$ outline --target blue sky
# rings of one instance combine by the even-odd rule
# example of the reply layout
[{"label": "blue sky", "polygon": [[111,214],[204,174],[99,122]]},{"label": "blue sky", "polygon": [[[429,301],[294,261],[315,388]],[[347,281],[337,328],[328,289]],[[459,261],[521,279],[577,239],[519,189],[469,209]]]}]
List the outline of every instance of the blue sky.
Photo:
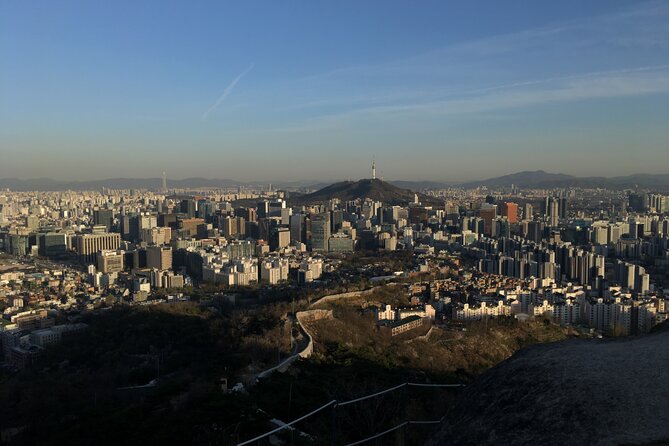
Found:
[{"label": "blue sky", "polygon": [[165,169],[172,178],[195,176],[256,180],[332,180],[368,176],[368,166],[375,155],[380,175],[387,179],[463,180],[490,177],[529,168],[583,175],[609,175],[669,172],[669,2],[593,1],[306,1],[226,2],[3,0],[0,11],[0,177],[52,177],[62,179],[158,176]]}]

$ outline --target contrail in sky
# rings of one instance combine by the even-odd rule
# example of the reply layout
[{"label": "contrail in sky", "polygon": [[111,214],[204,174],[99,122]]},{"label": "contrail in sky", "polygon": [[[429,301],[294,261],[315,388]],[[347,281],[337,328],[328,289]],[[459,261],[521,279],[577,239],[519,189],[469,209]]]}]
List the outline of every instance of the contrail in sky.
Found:
[{"label": "contrail in sky", "polygon": [[251,71],[254,66],[253,62],[249,67],[235,78],[225,89],[222,94],[217,100],[202,116],[202,120],[206,120],[209,114],[215,110],[225,99],[234,88],[239,81],[247,74]]}]

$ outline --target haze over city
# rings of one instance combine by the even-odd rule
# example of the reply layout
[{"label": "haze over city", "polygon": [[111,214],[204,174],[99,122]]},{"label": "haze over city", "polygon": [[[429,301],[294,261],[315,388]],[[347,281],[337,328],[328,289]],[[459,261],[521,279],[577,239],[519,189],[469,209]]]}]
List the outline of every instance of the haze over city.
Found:
[{"label": "haze over city", "polygon": [[669,4],[661,1],[451,2],[222,3],[158,2],[12,2],[0,5],[0,177],[80,180],[115,177],[158,178],[165,169],[171,178],[199,177],[278,181],[365,178],[372,156],[378,160],[379,177],[397,180],[465,181],[536,169],[579,175],[618,175],[668,172],[666,126],[669,119]]}]

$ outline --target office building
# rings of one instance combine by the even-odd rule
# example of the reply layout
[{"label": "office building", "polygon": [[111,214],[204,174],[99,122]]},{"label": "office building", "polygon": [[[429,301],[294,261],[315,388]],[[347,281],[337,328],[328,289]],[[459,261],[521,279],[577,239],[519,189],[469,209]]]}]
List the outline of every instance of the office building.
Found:
[{"label": "office building", "polygon": [[328,244],[330,236],[330,215],[328,211],[320,214],[312,214],[311,219],[311,247],[312,251],[328,251]]},{"label": "office building", "polygon": [[75,241],[76,250],[80,260],[86,263],[92,263],[95,261],[97,252],[104,250],[117,250],[120,245],[120,234],[114,233],[104,233],[102,234],[83,234],[76,236]]},{"label": "office building", "polygon": [[493,204],[487,203],[483,203],[479,211],[479,214],[484,223],[483,233],[488,236],[492,235],[492,224],[493,220],[497,217],[497,206]]},{"label": "office building", "polygon": [[146,248],[147,256],[147,268],[155,268],[159,270],[167,270],[172,268],[172,248],[163,246],[150,246]]},{"label": "office building", "polygon": [[97,267],[99,272],[106,273],[110,273],[119,272],[123,271],[124,267],[124,258],[125,256],[123,251],[112,251],[104,250],[97,253]]},{"label": "office building", "polygon": [[516,223],[518,220],[518,204],[511,202],[505,202],[502,206],[502,212],[501,216],[506,218],[509,223]]}]

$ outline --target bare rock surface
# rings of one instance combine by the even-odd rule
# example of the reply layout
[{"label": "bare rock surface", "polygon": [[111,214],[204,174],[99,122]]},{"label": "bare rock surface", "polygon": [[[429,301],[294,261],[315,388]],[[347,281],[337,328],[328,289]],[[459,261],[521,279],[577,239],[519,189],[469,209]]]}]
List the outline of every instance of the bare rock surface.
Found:
[{"label": "bare rock surface", "polygon": [[430,443],[434,446],[439,445],[646,445],[669,444],[669,331],[665,330],[647,336],[614,340],[574,340],[533,346],[523,350],[485,373],[463,391],[453,408],[447,415],[443,426]]}]

